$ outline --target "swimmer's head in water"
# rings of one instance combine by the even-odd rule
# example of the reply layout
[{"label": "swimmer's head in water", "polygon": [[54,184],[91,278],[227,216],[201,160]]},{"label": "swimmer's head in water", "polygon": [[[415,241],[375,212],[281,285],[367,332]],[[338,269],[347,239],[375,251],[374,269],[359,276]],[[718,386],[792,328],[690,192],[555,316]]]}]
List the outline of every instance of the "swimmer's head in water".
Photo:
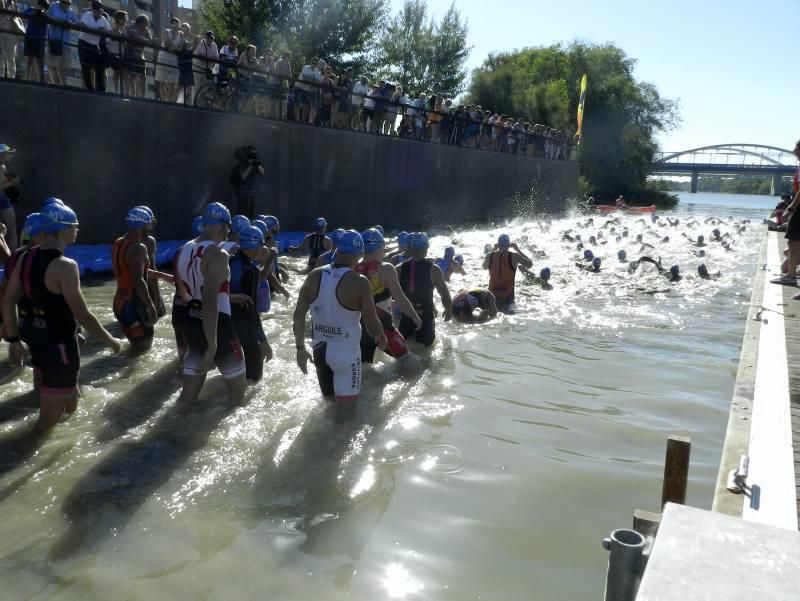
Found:
[{"label": "swimmer's head in water", "polygon": [[416,251],[427,250],[429,246],[429,240],[427,234],[423,232],[415,232],[409,236],[408,244],[412,251]]},{"label": "swimmer's head in water", "polygon": [[455,248],[451,246],[449,246],[445,248],[444,254],[444,258],[447,259],[452,259],[455,255]]},{"label": "swimmer's head in water", "polygon": [[618,253],[618,259],[621,261],[625,261],[627,257],[626,251],[624,250],[619,250]]},{"label": "swimmer's head in water", "polygon": [[274,234],[280,232],[280,223],[277,217],[270,215],[265,215],[262,221],[267,225],[268,231]]},{"label": "swimmer's head in water", "polygon": [[590,236],[589,241],[590,244],[597,244],[597,239],[594,237],[596,236]]},{"label": "swimmer's head in water", "polygon": [[231,224],[231,215],[227,208],[222,203],[214,202],[209,204],[204,208],[203,215],[203,220],[204,226],[222,224],[224,223]]},{"label": "swimmer's head in water", "polygon": [[672,265],[670,268],[670,274],[673,276],[678,276],[680,273],[680,269],[678,265]]},{"label": "swimmer's head in water", "polygon": [[405,249],[408,243],[409,233],[405,231],[398,232],[397,241],[398,245],[401,249]]},{"label": "swimmer's head in water", "polygon": [[452,259],[458,264],[463,266],[464,262],[464,259],[462,255],[457,255]]},{"label": "swimmer's head in water", "polygon": [[64,205],[63,201],[60,199],[56,197],[49,197],[43,202],[42,207],[45,207],[52,204]]},{"label": "swimmer's head in water", "polygon": [[252,222],[253,226],[258,228],[261,232],[265,239],[266,239],[270,231],[267,225],[262,219],[257,219]]},{"label": "swimmer's head in water", "polygon": [[42,232],[49,234],[56,234],[75,226],[78,226],[78,221],[76,213],[68,206],[54,203],[43,207],[40,212],[42,219]]},{"label": "swimmer's head in water", "polygon": [[264,242],[264,236],[261,230],[257,226],[249,225],[242,229],[239,233],[239,247],[244,250],[257,249],[263,246]]},{"label": "swimmer's head in water", "polygon": [[662,240],[662,243],[668,243],[670,240],[669,236],[665,236]]},{"label": "swimmer's head in water", "polygon": [[327,222],[325,218],[321,217],[320,217],[315,220],[315,231],[318,232],[322,232],[326,229],[327,225]]},{"label": "swimmer's head in water", "polygon": [[703,235],[699,235],[697,238],[697,243],[703,243],[704,241],[704,237]]},{"label": "swimmer's head in water", "polygon": [[251,225],[250,220],[244,215],[239,214],[233,217],[231,223],[231,232],[235,234],[240,234],[243,229]]},{"label": "swimmer's head in water", "polygon": [[594,257],[593,253],[591,250],[588,249],[584,250],[583,255],[584,260],[589,261],[591,261]]},{"label": "swimmer's head in water", "polygon": [[364,253],[364,243],[361,235],[357,232],[353,230],[346,230],[339,238],[337,248],[337,253],[341,255],[359,255]]},{"label": "swimmer's head in water", "polygon": [[701,250],[703,249],[699,250],[697,254],[698,254],[699,257],[705,257],[705,250]]},{"label": "swimmer's head in water", "polygon": [[132,230],[135,229],[143,228],[150,224],[152,220],[150,215],[142,209],[134,208],[127,213],[125,221],[128,228]]},{"label": "swimmer's head in water", "polygon": [[550,279],[551,275],[551,271],[549,267],[545,267],[540,270],[540,274],[539,275],[540,279],[547,281]]},{"label": "swimmer's head in water", "polygon": [[502,234],[498,237],[498,241],[497,243],[499,248],[502,249],[508,249],[510,245],[510,237],[506,234]]},{"label": "swimmer's head in water", "polygon": [[381,233],[375,228],[366,229],[362,234],[365,254],[370,254],[384,247],[385,241]]},{"label": "swimmer's head in water", "polygon": [[705,277],[709,274],[707,266],[703,263],[701,263],[698,267],[698,273],[701,277]]},{"label": "swimmer's head in water", "polygon": [[599,257],[595,257],[592,261],[592,266],[594,270],[594,271],[598,271],[600,268],[601,264],[601,260]]},{"label": "swimmer's head in water", "polygon": [[715,228],[712,232],[713,233],[715,237],[720,237],[720,230]]},{"label": "swimmer's head in water", "polygon": [[492,252],[493,248],[491,244],[486,244],[484,247],[484,254],[487,254]]},{"label": "swimmer's head in water", "polygon": [[622,237],[628,237],[629,233],[628,230],[623,230],[622,235]]},{"label": "swimmer's head in water", "polygon": [[636,237],[636,241],[638,242],[642,242],[643,238],[643,236],[642,234],[638,234]]}]

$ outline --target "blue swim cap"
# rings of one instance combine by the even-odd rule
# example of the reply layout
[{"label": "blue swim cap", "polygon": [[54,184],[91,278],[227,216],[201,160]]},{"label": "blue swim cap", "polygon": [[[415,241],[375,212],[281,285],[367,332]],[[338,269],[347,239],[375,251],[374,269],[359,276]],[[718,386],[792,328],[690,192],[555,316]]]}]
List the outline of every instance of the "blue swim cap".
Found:
[{"label": "blue swim cap", "polygon": [[697,238],[697,242],[700,243],[704,242],[704,237],[703,235],[699,235]]},{"label": "blue swim cap", "polygon": [[584,259],[588,261],[593,259],[594,257],[592,250],[586,249],[583,254]]},{"label": "blue swim cap", "polygon": [[498,238],[498,246],[501,247],[509,247],[510,245],[510,237],[506,234],[501,234]]},{"label": "blue swim cap", "polygon": [[30,238],[42,233],[42,229],[46,221],[39,212],[28,214],[25,220],[22,235],[24,237],[26,236]]},{"label": "blue swim cap", "polygon": [[277,228],[279,231],[280,227],[280,223],[277,217],[270,215],[266,215],[262,220],[266,225],[269,231],[272,232]]},{"label": "blue swim cap", "polygon": [[704,257],[706,253],[705,254],[705,250],[701,249],[702,250],[699,250],[697,254],[698,254],[699,257]]},{"label": "blue swim cap", "polygon": [[260,248],[264,243],[264,236],[261,230],[257,227],[252,225],[248,225],[239,232],[239,247],[244,250]]},{"label": "blue swim cap", "polygon": [[453,259],[455,262],[461,265],[463,265],[464,261],[464,259],[462,255],[456,255]]},{"label": "blue swim cap", "polygon": [[546,267],[541,269],[539,277],[543,280],[547,281],[548,280],[550,279],[551,275],[551,271],[549,267]]},{"label": "blue swim cap", "polygon": [[203,220],[204,226],[211,225],[215,225],[224,223],[231,224],[231,216],[229,211],[222,203],[214,202],[209,204],[204,208],[203,215]]},{"label": "blue swim cap", "polygon": [[592,266],[596,269],[600,269],[599,268],[601,264],[601,260],[599,257],[595,257],[592,262]]},{"label": "blue swim cap", "polygon": [[673,275],[679,275],[680,271],[680,269],[678,265],[674,265],[670,267],[670,273]]},{"label": "blue swim cap", "polygon": [[371,253],[385,246],[385,241],[381,233],[376,228],[372,228],[364,231],[362,235],[365,253]]},{"label": "blue swim cap", "polygon": [[251,225],[258,228],[261,232],[265,240],[269,232],[269,229],[266,223],[263,220],[257,219],[253,221]]},{"label": "blue swim cap", "polygon": [[584,248],[584,246],[582,242],[579,242],[576,247],[578,251]]},{"label": "blue swim cap", "polygon": [[337,246],[337,252],[342,254],[353,255],[363,254],[364,250],[364,242],[361,235],[357,232],[353,230],[346,230],[339,238]]},{"label": "blue swim cap", "polygon": [[445,248],[444,254],[444,258],[447,259],[452,259],[455,255],[455,248],[451,246],[449,246]]},{"label": "blue swim cap", "polygon": [[320,231],[327,227],[327,222],[324,217],[320,217],[315,220],[315,230]]},{"label": "blue swim cap", "polygon": [[703,263],[701,263],[698,267],[698,273],[701,277],[702,276],[708,275],[708,271],[707,266]]},{"label": "blue swim cap", "polygon": [[377,230],[383,237],[384,234],[384,228],[380,225],[375,225],[373,229]]},{"label": "blue swim cap", "polygon": [[144,227],[152,222],[152,218],[145,210],[138,208],[133,208],[127,213],[125,221],[128,228],[132,229],[136,229]]},{"label": "blue swim cap", "polygon": [[78,221],[76,213],[70,208],[65,205],[53,203],[43,206],[40,212],[42,219],[42,226],[41,231],[45,233],[54,234],[65,230],[72,226],[78,226]]},{"label": "blue swim cap", "polygon": [[627,255],[625,250],[619,250],[618,252],[618,256],[619,260],[623,261],[625,260]]},{"label": "blue swim cap", "polygon": [[429,248],[429,240],[427,234],[423,232],[415,232],[409,236],[408,244],[412,250],[424,250]]},{"label": "blue swim cap", "polygon": [[399,246],[403,247],[407,245],[409,236],[409,233],[405,231],[402,231],[398,233],[397,240]]},{"label": "blue swim cap", "polygon": [[133,208],[144,210],[149,215],[151,219],[151,223],[156,220],[155,219],[155,215],[153,211],[146,205],[139,205]]},{"label": "blue swim cap", "polygon": [[623,230],[622,235],[624,237],[628,237],[629,233],[628,230]]},{"label": "blue swim cap", "polygon": [[63,201],[61,199],[54,197],[49,197],[43,202],[42,207],[53,204],[64,205]]},{"label": "blue swim cap", "polygon": [[194,237],[196,237],[202,234],[204,225],[202,216],[197,216],[193,219],[192,226],[192,233]]},{"label": "blue swim cap", "polygon": [[238,214],[232,218],[231,225],[231,232],[238,234],[247,227],[251,225],[250,221],[245,215]]}]

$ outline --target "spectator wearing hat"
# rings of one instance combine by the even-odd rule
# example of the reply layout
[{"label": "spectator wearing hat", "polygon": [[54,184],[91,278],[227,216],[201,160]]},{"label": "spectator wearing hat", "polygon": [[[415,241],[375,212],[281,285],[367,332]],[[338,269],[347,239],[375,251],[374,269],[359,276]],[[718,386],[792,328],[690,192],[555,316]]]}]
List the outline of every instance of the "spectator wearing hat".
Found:
[{"label": "spectator wearing hat", "polygon": [[149,20],[147,16],[141,14],[128,29],[127,35],[128,41],[126,45],[126,65],[128,76],[128,94],[137,97],[144,97],[146,93],[144,43],[152,42],[152,33],[149,26]]},{"label": "spectator wearing hat", "polygon": [[[71,56],[70,44],[71,40],[71,29],[51,24],[48,27],[48,56],[47,63],[50,82],[55,85],[65,85]],[[72,9],[70,0],[60,0],[51,4],[48,11],[48,15],[52,20],[70,24],[78,23],[79,19],[77,15]]]},{"label": "spectator wearing hat", "polygon": [[26,18],[27,24],[24,40],[24,54],[27,60],[26,80],[31,81],[43,82],[43,67],[45,47],[45,40],[47,36],[47,23],[46,19],[49,8],[49,0],[38,0],[37,6],[28,8],[23,14]]},{"label": "spectator wearing hat", "polygon": [[[7,14],[0,14],[0,77],[6,77],[12,79],[16,78],[17,56],[17,47],[25,31],[25,26],[20,18]],[[8,11],[18,12],[15,0],[0,0],[0,6]]]},{"label": "spectator wearing hat", "polygon": [[211,79],[217,67],[216,61],[219,59],[219,51],[215,39],[215,35],[213,31],[207,31],[202,39],[199,40],[194,49],[194,66],[197,71],[205,74],[206,79]]},{"label": "spectator wearing hat", "polygon": [[13,204],[17,201],[19,193],[18,188],[21,182],[20,178],[8,170],[8,162],[12,157],[15,152],[9,145],[0,143],[0,220],[5,226],[7,230],[5,237],[6,242],[12,251],[16,249],[17,245],[17,239],[16,218]]},{"label": "spectator wearing hat", "polygon": [[111,32],[111,26],[103,11],[103,4],[98,0],[92,0],[91,9],[83,12],[80,18],[80,24],[85,27],[96,31],[97,33],[80,32],[78,43],[78,49],[84,83],[87,90],[104,93],[106,89],[106,72],[107,63],[104,54],[101,50],[101,43],[105,48],[105,38],[103,34]]}]

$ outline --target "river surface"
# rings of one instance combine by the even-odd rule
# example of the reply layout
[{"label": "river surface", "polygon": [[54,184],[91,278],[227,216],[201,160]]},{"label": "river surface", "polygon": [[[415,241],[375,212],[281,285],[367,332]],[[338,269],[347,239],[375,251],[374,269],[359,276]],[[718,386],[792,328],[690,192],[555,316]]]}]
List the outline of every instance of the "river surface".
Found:
[{"label": "river surface", "polygon": [[[774,204],[772,198],[683,193],[680,208],[664,215],[681,220],[678,227],[659,227],[622,215],[615,234],[600,228],[606,218],[574,214],[551,222],[534,219],[435,236],[430,254],[437,257],[452,239],[466,259],[467,276],[454,275],[450,290],[488,280],[480,267],[483,247],[507,231],[525,252],[544,251],[548,256],[534,259],[535,270],[552,267],[553,291],[518,283],[517,313],[483,325],[439,324],[435,348],[420,351],[425,370],[402,375],[384,355],[376,368],[365,368],[363,394],[354,420],[338,426],[320,396],[314,373],[305,376],[295,367],[291,320],[293,302],[276,301],[264,324],[276,353],[263,382],[249,391],[246,407],[230,408],[224,402],[224,382],[212,376],[195,407],[178,409],[175,353],[169,321],[159,323],[154,351],[142,358],[111,357],[94,343],[86,351],[81,379],[83,395],[78,412],[37,449],[15,444],[36,416],[29,371],[0,390],[0,599],[360,600],[399,599],[591,600],[601,598],[607,557],[599,542],[614,528],[630,526],[634,508],[658,511],[666,436],[689,435],[693,442],[688,503],[709,508],[762,232],[760,221]],[[616,258],[618,248],[639,257],[638,233],[659,248],[644,252],[681,267],[685,279],[673,285],[648,265],[631,275]],[[605,261],[600,274],[581,273],[574,265],[580,251],[560,237],[569,228],[585,240],[601,231],[607,243],[590,246]],[[721,230],[735,240],[730,252],[711,242],[703,260],[683,234],[711,236],[710,215],[724,220]],[[87,298],[104,323],[113,323],[110,282],[84,286]],[[702,259],[721,279],[706,282],[693,275]],[[756,219],[741,233],[728,220]],[[631,235],[616,243],[624,226]]]}]

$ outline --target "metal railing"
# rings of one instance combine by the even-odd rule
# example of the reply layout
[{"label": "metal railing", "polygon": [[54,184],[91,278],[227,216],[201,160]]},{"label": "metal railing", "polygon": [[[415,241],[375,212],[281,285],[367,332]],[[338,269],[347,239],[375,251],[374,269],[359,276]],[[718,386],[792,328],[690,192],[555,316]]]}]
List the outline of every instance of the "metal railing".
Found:
[{"label": "metal railing", "polygon": [[[70,53],[70,70],[62,85],[54,85],[44,49],[49,46],[47,38],[37,39],[41,49],[41,84],[59,87],[80,87],[106,93],[107,69],[113,70],[111,94],[249,115],[270,119],[304,122],[368,133],[389,135],[415,140],[557,160],[575,160],[575,151],[570,135],[546,126],[506,122],[500,125],[490,120],[490,112],[467,111],[463,106],[443,112],[431,106],[366,94],[354,93],[351,85],[343,86],[281,76],[262,66],[211,58],[193,53],[202,38],[194,38],[192,50],[172,51],[155,41],[131,38],[53,19],[40,13],[39,22],[73,32],[62,50]],[[3,16],[28,18],[21,13],[0,9],[0,36],[18,37],[16,61],[20,43],[28,43],[27,34],[6,27]],[[95,48],[73,41],[74,33],[83,33],[101,37],[101,43]],[[91,88],[87,82],[87,69],[93,79],[102,78],[101,84]],[[77,76],[74,67],[76,49],[82,78]],[[0,78],[5,77],[4,64],[0,61]]]}]

